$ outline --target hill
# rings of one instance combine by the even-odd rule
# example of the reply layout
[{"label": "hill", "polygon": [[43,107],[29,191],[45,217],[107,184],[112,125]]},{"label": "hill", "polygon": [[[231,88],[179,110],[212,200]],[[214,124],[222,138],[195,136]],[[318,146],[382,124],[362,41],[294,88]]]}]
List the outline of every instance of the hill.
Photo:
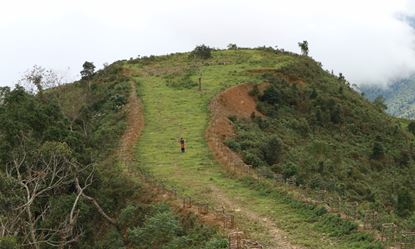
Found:
[{"label": "hill", "polygon": [[392,84],[385,88],[380,87],[376,86],[364,85],[360,87],[361,90],[369,100],[373,101],[376,97],[380,96],[384,96],[384,103],[386,104],[387,108],[386,112],[394,116],[409,119],[415,119],[415,77],[414,75],[408,78],[395,82]]},{"label": "hill", "polygon": [[[238,222],[238,228],[250,234],[251,238],[258,240],[270,248],[369,248],[378,246],[373,237],[366,235],[359,235],[358,226],[345,220],[339,219],[337,215],[326,213],[326,209],[315,205],[305,204],[295,198],[298,188],[294,190],[283,183],[274,185],[273,181],[242,174],[230,175],[227,168],[213,160],[218,155],[224,157],[224,149],[215,153],[213,159],[204,135],[209,119],[209,103],[216,95],[232,86],[249,82],[257,85],[268,80],[262,75],[272,73],[277,75],[286,74],[288,79],[312,90],[314,84],[322,84],[315,91],[327,91],[327,95],[344,93],[345,98],[360,102],[365,110],[369,109],[380,120],[386,120],[388,116],[355,93],[342,81],[322,70],[317,62],[310,58],[270,48],[246,49],[212,50],[211,57],[197,56],[200,50],[195,50],[191,53],[181,53],[155,57],[145,57],[124,62],[132,78],[138,82],[146,120],[145,127],[136,149],[137,158],[144,169],[164,185],[174,189],[186,196],[190,196],[198,203],[205,203],[214,207],[222,206],[232,214]],[[178,140],[183,136],[188,144],[188,151],[183,154],[178,153]],[[291,114],[287,119],[297,123],[296,130],[302,125],[303,120]],[[246,137],[259,140],[269,135],[251,132]],[[336,126],[321,127],[332,135],[337,131]],[[306,93],[301,93],[296,101],[301,102],[306,99]],[[269,153],[279,155],[278,151],[271,148]],[[322,237],[328,241],[323,246],[320,242]],[[261,144],[248,141],[254,147]],[[366,237],[360,241],[354,240],[360,236]],[[364,127],[368,134],[371,127]],[[221,141],[211,141],[219,145]],[[365,116],[364,112],[355,115]],[[364,128],[356,127],[357,131]],[[230,116],[230,120],[237,121]],[[330,82],[321,81],[326,79]]]},{"label": "hill", "polygon": [[14,89],[1,88],[0,101],[0,236],[0,248],[151,248],[165,246],[177,248],[224,248],[228,243],[213,229],[199,225],[193,216],[186,214],[186,223],[180,214],[167,205],[153,201],[155,193],[150,188],[145,188],[142,180],[126,174],[125,169],[131,159],[129,154],[136,140],[129,132],[138,127],[128,118],[135,102],[129,96],[136,97],[135,87],[123,73],[119,63],[115,63],[75,83],[40,91],[35,94],[18,86]]},{"label": "hill", "polygon": [[[9,170],[9,165],[21,161],[26,165],[20,169],[28,179],[43,179],[47,156],[60,155],[66,160],[57,162],[58,168],[72,169],[69,165],[78,165],[68,172],[68,182],[35,200],[29,216],[21,216],[23,229],[7,233],[3,243],[15,244],[30,243],[45,237],[42,229],[60,228],[53,220],[67,224],[65,217],[80,217],[68,237],[46,237],[62,243],[73,237],[74,248],[149,248],[235,248],[235,240],[255,248],[260,245],[266,248],[343,248],[381,248],[397,240],[394,226],[381,224],[396,223],[402,231],[414,229],[414,166],[413,135],[396,119],[386,114],[380,106],[372,104],[351,88],[345,80],[323,70],[320,64],[309,57],[270,48],[243,49],[233,46],[226,50],[213,50],[205,46],[198,46],[195,51],[119,61],[75,83],[36,94],[27,93],[22,89],[3,89],[0,112],[1,166],[1,214],[12,214],[16,207],[26,208],[19,181],[21,174]],[[132,109],[144,116],[144,127],[138,140],[127,138],[143,127],[130,118]],[[26,139],[31,146],[22,148],[15,138]],[[186,153],[180,152],[180,137],[186,140]],[[2,215],[11,221],[14,215]],[[125,138],[127,147],[119,146]],[[223,239],[229,235],[230,243]]]}]

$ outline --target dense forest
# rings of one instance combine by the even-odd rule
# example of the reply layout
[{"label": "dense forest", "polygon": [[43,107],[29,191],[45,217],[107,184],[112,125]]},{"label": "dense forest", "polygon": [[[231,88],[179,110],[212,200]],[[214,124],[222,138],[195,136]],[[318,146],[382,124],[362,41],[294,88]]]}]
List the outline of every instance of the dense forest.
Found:
[{"label": "dense forest", "polygon": [[131,180],[122,173],[122,163],[116,155],[120,138],[126,127],[126,106],[130,88],[130,82],[123,74],[118,62],[96,72],[92,63],[86,62],[81,73],[82,79],[71,84],[49,86],[51,82],[50,72],[36,66],[25,78],[33,88],[26,89],[19,85],[12,89],[5,87],[0,89],[0,248],[126,248],[221,248],[227,246],[226,240],[221,239],[215,230],[199,225],[194,217],[184,219],[167,205],[152,202],[152,193],[145,189],[139,182]]}]

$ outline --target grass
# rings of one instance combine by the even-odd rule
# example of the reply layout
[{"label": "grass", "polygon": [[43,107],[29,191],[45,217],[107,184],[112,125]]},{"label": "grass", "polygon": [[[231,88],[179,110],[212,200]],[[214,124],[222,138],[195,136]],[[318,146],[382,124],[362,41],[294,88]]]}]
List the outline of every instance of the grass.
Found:
[{"label": "grass", "polygon": [[[156,178],[164,181],[168,184],[176,187],[181,194],[188,195],[199,201],[206,201],[214,205],[220,205],[221,200],[218,196],[234,201],[235,207],[239,206],[257,214],[262,218],[272,219],[287,233],[290,241],[308,248],[375,248],[366,240],[359,241],[349,235],[330,235],[329,231],[333,224],[324,222],[325,216],[314,217],[304,206],[293,204],[293,200],[283,196],[274,189],[266,191],[265,185],[259,185],[243,179],[236,179],[227,175],[220,166],[213,159],[203,135],[209,120],[208,105],[211,98],[220,91],[234,84],[246,82],[258,82],[258,79],[244,73],[245,69],[276,66],[291,62],[292,57],[259,51],[247,50],[249,51],[215,51],[212,65],[201,66],[203,91],[199,92],[197,88],[187,89],[178,89],[167,87],[162,76],[166,75],[163,70],[169,67],[185,67],[187,61],[185,55],[170,56],[145,65],[139,63],[125,65],[134,72],[144,106],[145,126],[143,133],[136,147],[136,154],[140,165],[153,174]],[[249,232],[252,238],[270,243],[272,239],[265,227],[261,225],[261,221],[256,222],[245,218],[242,214],[236,213],[236,223],[244,230]],[[187,152],[182,154],[180,150],[179,141],[180,137],[184,137],[187,143]],[[161,73],[145,74],[146,70],[155,65]],[[231,63],[224,65],[218,65],[214,63],[225,59]]]}]

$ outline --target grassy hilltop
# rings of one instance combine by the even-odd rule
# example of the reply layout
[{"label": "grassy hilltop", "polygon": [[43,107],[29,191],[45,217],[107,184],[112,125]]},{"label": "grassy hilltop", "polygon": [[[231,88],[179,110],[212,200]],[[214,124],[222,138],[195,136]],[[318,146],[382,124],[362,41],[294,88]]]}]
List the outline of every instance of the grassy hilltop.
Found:
[{"label": "grassy hilltop", "polygon": [[[401,121],[387,115],[382,108],[371,103],[350,88],[346,80],[323,70],[320,64],[311,58],[270,48],[213,50],[203,47],[192,52],[148,57],[119,61],[82,80],[35,95],[20,89],[2,91],[0,105],[0,138],[2,142],[0,160],[0,221],[12,218],[4,214],[25,203],[17,174],[9,174],[6,168],[23,149],[29,150],[31,156],[23,171],[31,178],[33,162],[48,155],[44,150],[55,153],[49,142],[63,146],[70,151],[70,161],[75,161],[85,169],[78,173],[80,179],[87,181],[91,171],[94,175],[92,183],[86,190],[115,221],[112,225],[96,211],[93,203],[81,198],[78,225],[74,231],[81,235],[73,245],[77,248],[135,248],[226,248],[227,244],[225,231],[203,225],[194,218],[185,218],[173,208],[161,203],[155,203],[156,195],[142,179],[133,176],[145,172],[183,196],[191,196],[194,201],[229,210],[235,217],[237,227],[252,239],[259,241],[267,248],[383,248],[375,233],[360,230],[356,220],[348,220],[328,211],[324,205],[308,204],[295,197],[299,193],[315,197],[313,193],[324,190],[331,199],[345,203],[357,203],[358,214],[355,219],[362,219],[368,210],[377,211],[379,216],[377,230],[381,223],[393,222],[408,230],[415,227],[413,194],[414,160],[413,136]],[[208,106],[213,97],[230,87],[241,83],[266,84],[266,89],[254,88],[250,93],[263,117],[255,115],[245,119],[230,115],[229,119],[235,130],[235,135],[224,143],[237,153],[263,177],[259,179],[230,175],[214,158],[204,137],[210,116]],[[128,97],[134,86],[142,103],[145,123],[143,132],[134,148],[133,161],[127,165],[117,153],[121,137],[127,127]],[[59,226],[57,217],[66,217],[78,193],[72,182],[36,200],[32,206],[35,217],[47,203],[52,207],[52,214],[32,223],[40,229]],[[27,235],[31,227],[27,227],[16,235],[10,233],[0,241],[11,246],[32,241]],[[295,187],[271,181],[276,174],[295,183]],[[33,146],[23,148],[13,140],[17,138],[28,139]],[[178,141],[183,136],[187,143],[187,153],[180,153]],[[55,118],[45,123],[47,116]],[[134,172],[125,173],[127,167]],[[42,237],[39,229],[35,235]],[[44,244],[39,248],[49,248]]]}]

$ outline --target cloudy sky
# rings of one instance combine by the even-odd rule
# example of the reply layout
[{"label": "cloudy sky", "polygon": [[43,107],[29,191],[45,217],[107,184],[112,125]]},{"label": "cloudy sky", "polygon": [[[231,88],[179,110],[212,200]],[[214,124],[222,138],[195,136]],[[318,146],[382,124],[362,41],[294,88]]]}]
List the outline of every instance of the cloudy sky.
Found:
[{"label": "cloudy sky", "polygon": [[264,45],[275,46],[299,53],[297,42],[308,39],[311,56],[322,63],[326,69],[344,73],[352,83],[374,83],[385,84],[392,79],[406,76],[415,71],[415,31],[408,21],[415,16],[415,0],[250,0],[156,0],[148,1],[126,0],[109,1],[101,0],[3,0],[0,9],[0,85],[13,85],[25,71],[35,64],[56,70],[69,81],[77,78],[83,61],[93,61],[99,68],[104,63],[139,55],[162,54],[181,51],[188,51],[202,43],[215,47],[223,48],[230,43],[252,47]]}]

